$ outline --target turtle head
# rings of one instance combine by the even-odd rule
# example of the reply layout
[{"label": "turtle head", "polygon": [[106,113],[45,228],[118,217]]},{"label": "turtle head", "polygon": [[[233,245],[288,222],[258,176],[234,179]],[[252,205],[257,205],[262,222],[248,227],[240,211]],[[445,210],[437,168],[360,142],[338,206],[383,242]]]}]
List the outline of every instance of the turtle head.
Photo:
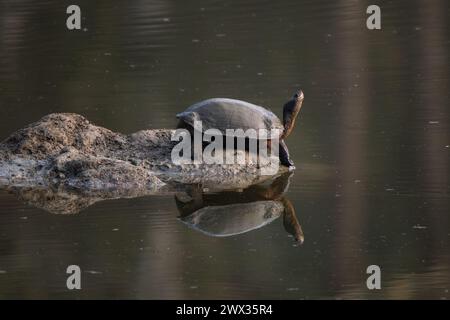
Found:
[{"label": "turtle head", "polygon": [[291,132],[295,125],[295,122],[301,108],[304,97],[302,90],[298,90],[288,102],[284,104],[283,111],[283,121],[284,129],[283,138],[286,138]]}]

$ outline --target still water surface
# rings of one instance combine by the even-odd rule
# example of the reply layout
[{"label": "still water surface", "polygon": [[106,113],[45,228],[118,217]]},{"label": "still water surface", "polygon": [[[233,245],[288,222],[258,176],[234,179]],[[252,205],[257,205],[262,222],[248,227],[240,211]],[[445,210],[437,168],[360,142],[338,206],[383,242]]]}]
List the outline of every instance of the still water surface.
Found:
[{"label": "still water surface", "polygon": [[[218,223],[241,233],[217,238],[184,224],[174,194],[98,202],[73,215],[51,214],[5,191],[0,191],[0,298],[370,298],[450,298],[450,276],[449,161],[450,143],[448,2],[444,1],[391,1],[382,5],[382,31],[370,31],[365,28],[365,5],[358,1],[125,1],[78,1],[83,16],[82,31],[70,32],[65,28],[65,3],[60,1],[0,0],[0,139],[6,138],[9,134],[51,112],[77,112],[96,124],[128,134],[142,129],[175,127],[175,114],[195,102],[212,97],[232,97],[267,106],[280,116],[282,104],[301,86],[306,97],[298,124],[287,143],[297,168],[283,197],[291,203],[304,235],[304,244],[299,246],[285,228],[281,214],[267,223],[254,229],[248,220],[219,219]],[[81,291],[67,291],[65,270],[69,264],[79,264],[83,271]],[[366,287],[366,268],[373,263],[382,268],[382,291],[369,291]],[[239,205],[242,194],[230,193],[220,196],[227,205]],[[258,209],[248,205],[237,208],[247,216]]]}]

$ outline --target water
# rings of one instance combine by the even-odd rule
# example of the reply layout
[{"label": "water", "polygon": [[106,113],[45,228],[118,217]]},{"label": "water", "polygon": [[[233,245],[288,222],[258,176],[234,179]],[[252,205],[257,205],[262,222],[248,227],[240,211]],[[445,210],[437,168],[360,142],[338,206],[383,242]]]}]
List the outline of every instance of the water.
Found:
[{"label": "water", "polygon": [[[94,203],[75,215],[50,214],[6,191],[0,191],[0,298],[368,298],[449,298],[450,283],[449,154],[449,41],[448,8],[446,1],[393,1],[382,4],[382,31],[370,31],[365,28],[365,5],[358,1],[191,1],[187,2],[149,1],[116,2],[106,1],[78,1],[83,16],[82,31],[70,32],[65,29],[65,5],[58,1],[0,0],[0,138],[6,138],[9,134],[51,112],[75,112],[108,129],[129,133],[146,128],[174,127],[174,115],[193,103],[211,97],[231,97],[266,106],[281,116],[281,106],[299,86],[305,91],[305,101],[297,127],[287,142],[297,168],[284,197],[289,200],[304,234],[304,245],[297,245],[279,217],[258,229],[228,237],[213,237],[183,224],[173,195],[111,200]],[[82,291],[66,290],[66,267],[75,263],[82,268]],[[366,286],[366,268],[375,263],[382,269],[382,290],[369,291]],[[224,195],[222,200],[239,203],[239,193]]]}]

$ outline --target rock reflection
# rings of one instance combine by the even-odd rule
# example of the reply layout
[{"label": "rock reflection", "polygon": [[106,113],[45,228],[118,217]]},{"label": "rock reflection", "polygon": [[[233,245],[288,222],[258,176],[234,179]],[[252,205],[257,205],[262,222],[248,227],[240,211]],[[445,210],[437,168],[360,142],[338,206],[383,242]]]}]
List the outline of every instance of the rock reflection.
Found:
[{"label": "rock reflection", "polygon": [[164,195],[174,193],[165,188],[161,189],[156,192],[144,189],[120,189],[88,190],[81,190],[77,188],[73,188],[62,185],[55,185],[51,186],[10,186],[1,188],[15,195],[18,199],[27,204],[44,210],[53,214],[60,214],[69,215],[79,213],[96,203],[101,201],[125,198],[134,198],[152,195]]},{"label": "rock reflection", "polygon": [[209,236],[220,237],[232,236],[248,232],[262,227],[282,216],[285,230],[294,237],[297,242],[303,243],[304,237],[302,229],[297,219],[293,204],[284,196],[289,186],[289,180],[293,173],[286,173],[274,179],[269,185],[258,184],[239,191],[224,191],[209,193],[209,189],[205,191],[201,186],[192,186],[186,193],[176,194],[175,199],[180,215],[180,220],[192,228]]},{"label": "rock reflection", "polygon": [[285,194],[289,186],[289,182],[292,172],[288,172],[262,183],[258,183],[244,189],[221,190],[220,188],[213,190],[200,185],[189,185],[177,184],[167,185],[157,191],[152,191],[145,189],[109,189],[93,191],[82,190],[61,185],[47,186],[11,186],[4,188],[26,204],[45,210],[50,213],[67,215],[76,214],[101,201],[125,198],[134,198],[146,196],[166,196],[175,195],[175,202],[179,212],[181,221],[192,228],[210,236],[225,237],[245,233],[263,227],[282,216],[284,228],[298,243],[303,243],[304,236],[292,203],[286,198]]}]

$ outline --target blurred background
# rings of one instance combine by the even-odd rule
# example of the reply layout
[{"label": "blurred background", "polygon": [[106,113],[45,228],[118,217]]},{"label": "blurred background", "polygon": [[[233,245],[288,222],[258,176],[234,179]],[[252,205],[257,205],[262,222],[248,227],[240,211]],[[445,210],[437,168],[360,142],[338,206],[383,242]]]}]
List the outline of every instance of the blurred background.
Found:
[{"label": "blurred background", "polygon": [[[306,238],[302,246],[295,245],[278,219],[265,227],[233,237],[213,238],[180,224],[173,195],[100,202],[73,216],[54,215],[20,202],[15,196],[0,190],[0,298],[272,298],[276,299],[329,298],[422,298],[445,299],[450,298],[449,135],[449,1],[299,1],[205,1],[136,0],[130,1],[58,1],[0,0],[0,139],[52,112],[78,112],[94,123],[125,134],[148,128],[174,128],[174,115],[195,102],[212,97],[231,97],[266,106],[280,116],[282,105],[299,86],[306,94],[298,125],[287,142],[297,168],[286,195],[292,203]],[[82,291],[67,291],[65,270],[69,264],[78,264],[83,271]],[[71,3],[81,6],[82,30],[69,32],[66,27],[66,9]],[[369,291],[366,286],[366,268],[375,263],[382,269],[382,290]],[[367,5],[378,4],[381,8],[382,30],[366,29]]]}]

